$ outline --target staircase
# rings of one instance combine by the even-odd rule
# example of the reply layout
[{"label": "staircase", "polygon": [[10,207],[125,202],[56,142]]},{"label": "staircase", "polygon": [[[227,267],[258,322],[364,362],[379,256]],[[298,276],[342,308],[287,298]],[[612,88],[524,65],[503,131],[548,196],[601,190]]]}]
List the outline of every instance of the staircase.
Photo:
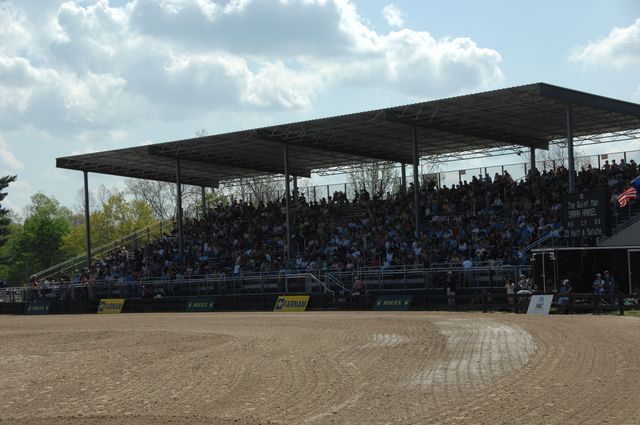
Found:
[{"label": "staircase", "polygon": [[635,202],[622,209],[616,208],[613,215],[611,236],[598,241],[598,246],[612,246],[635,245],[640,245],[640,203]]},{"label": "staircase", "polygon": [[[91,253],[93,258],[105,256],[117,248],[124,246],[129,248],[131,257],[133,249],[139,241],[153,241],[160,237],[164,232],[168,232],[172,230],[172,220],[162,220],[135,231],[118,239],[97,247],[92,247]],[[80,268],[86,266],[86,253],[72,258],[41,271],[34,273],[38,278],[50,279],[63,272]]]},{"label": "staircase", "polygon": [[563,232],[564,230],[564,226],[558,229],[559,235],[561,236],[557,237],[550,233],[534,241],[530,244],[522,249],[522,254],[528,255],[532,249],[537,248],[545,247],[550,245],[554,245],[557,240],[562,239]]}]

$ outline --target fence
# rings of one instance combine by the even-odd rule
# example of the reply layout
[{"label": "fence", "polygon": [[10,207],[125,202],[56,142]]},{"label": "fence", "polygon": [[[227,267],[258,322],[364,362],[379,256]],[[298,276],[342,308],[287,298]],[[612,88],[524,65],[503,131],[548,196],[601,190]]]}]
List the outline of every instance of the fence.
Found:
[{"label": "fence", "polygon": [[[524,178],[530,170],[530,162],[520,162],[510,164],[450,170],[420,174],[421,181],[433,181],[437,187],[458,184],[465,180],[471,180],[473,176],[480,177],[488,175],[493,178],[496,173],[502,175],[508,172],[515,181]],[[310,201],[319,201],[324,198],[332,197],[335,192],[345,193],[349,199],[353,198],[358,187],[351,183],[335,183],[333,184],[298,187],[298,193]],[[576,157],[575,161],[576,169],[589,166],[596,168],[602,168],[606,161],[613,162],[619,162],[622,158],[626,162],[634,161],[640,164],[640,150],[625,151]],[[248,202],[280,200],[284,195],[284,190],[277,190],[273,192],[248,193],[240,193],[238,198]],[[541,171],[553,170],[561,166],[566,166],[566,159],[536,161],[536,168]],[[391,184],[382,191],[394,193],[400,189],[401,180],[399,177],[392,180]],[[407,176],[407,183],[412,182],[412,177]]]},{"label": "fence", "polygon": [[13,300],[28,300],[39,299],[60,300],[93,299],[116,297],[147,298],[171,296],[269,294],[324,293],[337,295],[349,293],[356,280],[360,280],[364,286],[364,292],[383,290],[409,290],[442,288],[447,275],[451,274],[457,285],[462,288],[502,288],[506,279],[516,280],[522,272],[530,272],[530,266],[513,266],[479,267],[468,269],[447,266],[432,268],[424,268],[420,266],[406,265],[386,268],[363,268],[351,271],[329,270],[311,270],[274,273],[252,273],[233,276],[194,276],[179,280],[169,280],[162,278],[145,279],[131,282],[121,281],[93,281],[86,285],[68,283],[46,284],[38,288],[12,288]]}]

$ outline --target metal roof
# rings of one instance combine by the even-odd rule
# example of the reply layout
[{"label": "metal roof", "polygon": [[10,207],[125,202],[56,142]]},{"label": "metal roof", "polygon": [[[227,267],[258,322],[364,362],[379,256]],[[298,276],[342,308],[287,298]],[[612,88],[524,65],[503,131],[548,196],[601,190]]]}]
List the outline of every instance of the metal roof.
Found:
[{"label": "metal roof", "polygon": [[550,141],[566,138],[566,107],[571,103],[573,114],[573,132],[575,137],[601,135],[640,129],[640,105],[542,83],[527,85],[437,100],[319,119],[123,149],[57,158],[56,167],[120,176],[175,182],[177,159],[181,159],[181,180],[186,184],[215,187],[218,182],[284,173],[283,144],[289,144],[289,174],[309,177],[311,172],[372,162],[412,163],[413,127],[417,127],[418,149],[420,157],[444,155],[461,152],[528,147],[547,149]]}]

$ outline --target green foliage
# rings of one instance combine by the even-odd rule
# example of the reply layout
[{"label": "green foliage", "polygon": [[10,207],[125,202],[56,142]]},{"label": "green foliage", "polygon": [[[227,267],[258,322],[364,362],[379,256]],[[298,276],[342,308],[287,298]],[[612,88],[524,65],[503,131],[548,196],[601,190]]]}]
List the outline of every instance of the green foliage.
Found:
[{"label": "green foliage", "polygon": [[[100,246],[116,240],[133,232],[154,223],[156,219],[150,206],[142,200],[127,200],[123,192],[117,192],[109,195],[104,201],[100,210],[92,212],[90,218],[92,247]],[[77,223],[71,230],[65,239],[66,250],[76,255],[80,255],[85,252],[86,229],[84,216],[78,215],[73,220]]]},{"label": "green foliage", "polygon": [[27,208],[27,216],[23,225],[21,234],[16,242],[17,246],[28,259],[34,270],[47,268],[64,259],[65,254],[62,248],[64,237],[70,232],[72,213],[68,208],[61,206],[55,198],[48,197],[42,193],[37,193],[31,197],[31,203]]},{"label": "green foliage", "polygon": [[[9,211],[0,205],[0,248],[7,242],[7,237],[10,232],[9,226],[11,222],[9,215]],[[10,176],[0,177],[0,203],[4,200],[8,193],[2,191],[7,188],[9,184],[15,181],[18,176],[14,176]]]},{"label": "green foliage", "polygon": [[26,208],[26,217],[22,226],[14,224],[10,238],[4,251],[7,259],[3,270],[10,284],[16,285],[26,282],[32,272],[41,270],[51,266],[64,259],[67,254],[63,248],[63,240],[70,230],[72,214],[68,208],[61,206],[55,198],[49,197],[41,193],[37,193],[31,197],[31,202]]},{"label": "green foliage", "polygon": [[0,258],[2,259],[0,262],[0,276],[6,278],[8,285],[18,285],[27,281],[29,275],[26,269],[25,260],[21,257],[13,254],[19,252],[19,250],[16,246],[16,242],[20,237],[22,230],[22,226],[18,224],[11,224],[8,226],[9,234],[5,246],[0,247]]},{"label": "green foliage", "polygon": [[94,212],[91,217],[92,232],[95,232],[95,241],[98,245],[109,242],[135,231],[140,228],[147,226],[155,221],[151,208],[145,203],[139,200],[127,201],[123,193],[118,193],[109,197],[102,206],[102,211]]},{"label": "green foliage", "polygon": [[[10,285],[21,285],[28,281],[30,275],[50,267],[71,257],[85,252],[85,224],[84,215],[80,214],[75,215],[67,208],[61,205],[55,198],[39,193],[32,196],[30,204],[25,208],[25,219],[23,224],[10,224],[6,245],[0,248],[0,257],[6,257],[0,264],[0,276],[5,277]],[[115,240],[151,224],[156,221],[152,210],[145,202],[138,200],[128,200],[122,192],[110,193],[103,202],[100,210],[91,213],[92,246],[99,246]]]}]

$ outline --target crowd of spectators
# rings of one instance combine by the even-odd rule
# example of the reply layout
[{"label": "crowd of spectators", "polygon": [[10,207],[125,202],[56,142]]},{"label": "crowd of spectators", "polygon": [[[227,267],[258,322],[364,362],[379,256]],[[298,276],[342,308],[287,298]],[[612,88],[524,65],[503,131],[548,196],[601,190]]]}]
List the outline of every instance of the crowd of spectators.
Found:
[{"label": "crowd of spectators", "polygon": [[[276,272],[286,270],[352,270],[364,267],[389,267],[399,265],[420,265],[426,267],[444,263],[452,266],[470,268],[480,264],[495,265],[520,265],[529,260],[523,255],[523,248],[549,233],[559,238],[563,215],[562,198],[568,188],[568,171],[562,167],[552,171],[534,172],[515,182],[508,173],[478,176],[449,187],[437,188],[434,183],[422,186],[420,196],[422,237],[414,237],[413,186],[397,193],[371,194],[366,191],[356,192],[351,200],[341,191],[315,202],[295,193],[292,205],[292,260],[285,265],[286,220],[284,200],[254,205],[240,201],[211,208],[205,217],[185,220],[183,227],[183,257],[179,252],[176,231],[131,252],[123,247],[94,262],[91,269],[78,270],[62,279],[80,283],[84,280],[131,281],[148,278],[185,279],[201,275],[232,276],[253,272]],[[638,172],[638,164],[613,161],[599,168],[584,167],[576,174],[576,187],[580,191],[605,187],[611,189],[612,200]]]}]

